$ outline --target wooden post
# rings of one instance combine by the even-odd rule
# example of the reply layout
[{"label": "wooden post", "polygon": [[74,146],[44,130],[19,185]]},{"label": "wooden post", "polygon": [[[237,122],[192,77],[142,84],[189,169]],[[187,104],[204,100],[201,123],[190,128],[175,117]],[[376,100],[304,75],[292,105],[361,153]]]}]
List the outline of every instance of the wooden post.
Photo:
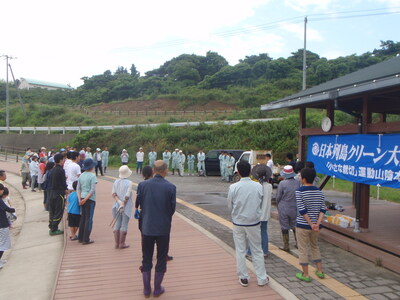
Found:
[{"label": "wooden post", "polygon": [[383,113],[379,114],[380,123],[386,123],[387,114],[386,113]]},{"label": "wooden post", "polygon": [[301,161],[305,162],[306,156],[306,142],[305,144],[306,136],[302,134],[302,129],[306,128],[306,108],[304,107],[300,107],[299,110],[299,132],[298,145],[298,149],[299,157]]},{"label": "wooden post", "polygon": [[370,186],[365,184],[360,184],[360,227],[366,229],[370,228],[369,227],[369,213],[370,207],[369,203],[370,199]]},{"label": "wooden post", "polygon": [[334,111],[334,105],[333,101],[329,101],[331,102],[328,102],[326,110],[327,110],[326,113],[327,117],[329,117],[332,123],[332,128],[334,125],[335,118]]},{"label": "wooden post", "polygon": [[[368,229],[369,225],[369,213],[370,187],[369,185],[357,183],[359,186],[359,192],[357,196],[359,197],[359,207],[358,205],[359,210],[360,226],[361,228]],[[363,99],[362,125],[361,131],[363,134],[367,133],[368,128],[368,124],[370,124],[372,120],[372,114],[369,108],[369,100],[367,94]]]}]

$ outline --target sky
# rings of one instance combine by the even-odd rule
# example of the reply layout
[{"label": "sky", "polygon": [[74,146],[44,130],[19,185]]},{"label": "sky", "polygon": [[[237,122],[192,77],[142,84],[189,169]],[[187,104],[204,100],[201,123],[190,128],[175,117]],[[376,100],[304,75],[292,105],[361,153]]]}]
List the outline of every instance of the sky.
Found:
[{"label": "sky", "polygon": [[[352,54],[361,54],[379,47],[381,40],[400,41],[400,0],[230,0],[149,0],[145,1],[131,0],[68,0],[36,0],[3,1],[0,11],[0,54],[16,57],[10,61],[15,76],[67,84],[77,87],[83,83],[80,78],[100,74],[107,70],[115,71],[119,65],[129,69],[133,63],[141,74],[159,67],[165,62],[184,53],[202,55],[211,50],[225,57],[232,66],[245,56],[267,53],[273,58],[288,57],[291,53],[303,48],[303,20],[307,15],[307,49],[329,59]],[[6,60],[0,58],[0,79],[6,80]],[[363,17],[353,16],[375,14]]]}]

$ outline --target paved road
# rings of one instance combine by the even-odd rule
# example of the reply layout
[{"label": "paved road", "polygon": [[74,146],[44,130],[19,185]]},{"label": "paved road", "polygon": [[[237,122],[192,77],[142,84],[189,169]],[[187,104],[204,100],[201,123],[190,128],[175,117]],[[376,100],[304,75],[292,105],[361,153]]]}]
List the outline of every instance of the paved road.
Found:
[{"label": "paved road", "polygon": [[[375,265],[375,264],[321,240],[320,244],[325,272],[341,283],[369,299],[400,299],[400,275]],[[226,197],[229,184],[221,181],[218,177],[182,177],[169,175],[167,179],[177,185],[178,197],[203,209],[230,221],[230,215],[226,205]],[[296,267],[272,253],[266,261],[269,274],[293,293],[300,299],[341,299],[341,296],[316,280],[311,283],[300,282],[293,276],[297,271]],[[218,222],[184,205],[178,205],[178,211],[216,236],[232,247],[233,243],[231,230]],[[272,219],[269,223],[269,234],[270,244],[281,246],[280,228],[278,221]],[[351,202],[350,196],[345,193],[327,192],[327,200],[342,204]],[[138,183],[142,180],[140,176],[133,174],[133,181]],[[117,176],[116,170],[110,170],[107,176]],[[291,244],[293,249],[293,237],[291,235]],[[296,251],[292,254],[296,256]]]}]

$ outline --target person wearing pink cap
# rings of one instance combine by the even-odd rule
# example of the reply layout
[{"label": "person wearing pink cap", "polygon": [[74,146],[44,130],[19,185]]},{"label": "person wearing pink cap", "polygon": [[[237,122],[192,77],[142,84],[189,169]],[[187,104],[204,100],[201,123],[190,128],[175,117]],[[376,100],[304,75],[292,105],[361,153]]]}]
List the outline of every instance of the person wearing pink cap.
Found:
[{"label": "person wearing pink cap", "polygon": [[292,165],[286,165],[280,174],[284,179],[279,183],[276,197],[276,201],[279,215],[279,220],[281,228],[284,246],[279,249],[289,252],[289,230],[292,229],[296,239],[295,231],[297,212],[296,195],[296,191],[300,186],[299,181],[295,179],[295,174]]}]

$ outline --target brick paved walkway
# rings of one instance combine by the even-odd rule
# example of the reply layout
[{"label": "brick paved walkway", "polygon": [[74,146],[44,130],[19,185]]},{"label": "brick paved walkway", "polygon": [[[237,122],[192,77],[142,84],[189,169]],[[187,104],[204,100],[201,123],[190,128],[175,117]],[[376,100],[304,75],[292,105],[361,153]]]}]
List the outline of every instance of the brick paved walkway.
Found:
[{"label": "brick paved walkway", "polygon": [[[141,274],[138,268],[141,263],[140,239],[136,220],[131,220],[127,242],[132,246],[128,249],[120,250],[114,248],[112,229],[108,226],[111,221],[111,211],[112,201],[110,196],[112,183],[100,179],[97,189],[98,197],[95,212],[93,232],[91,238],[95,240],[95,244],[87,245],[82,245],[76,242],[67,241],[65,251],[57,281],[54,299],[143,299]],[[166,292],[161,298],[166,299],[282,299],[270,286],[258,287],[253,274],[248,288],[240,287],[235,272],[235,259],[227,252],[212,240],[190,225],[178,216],[174,215],[170,254],[174,256],[174,260],[168,264],[168,270],[164,282]]]}]

